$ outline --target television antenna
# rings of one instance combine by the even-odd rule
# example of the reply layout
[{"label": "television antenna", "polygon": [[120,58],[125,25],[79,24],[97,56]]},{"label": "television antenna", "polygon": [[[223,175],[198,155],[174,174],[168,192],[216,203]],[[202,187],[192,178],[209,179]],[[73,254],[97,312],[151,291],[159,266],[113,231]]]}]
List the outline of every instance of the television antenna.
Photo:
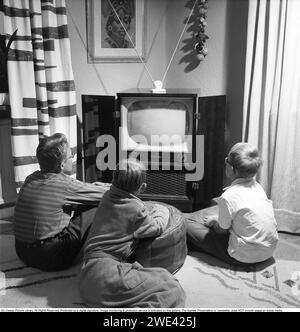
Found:
[{"label": "television antenna", "polygon": [[195,8],[199,0],[195,0],[194,4],[192,8],[187,21],[184,27],[176,45],[173,52],[170,60],[163,76],[161,80],[154,80],[153,76],[152,76],[148,67],[144,60],[142,58],[133,42],[131,37],[124,25],[117,12],[111,2],[111,0],[108,0],[109,3],[114,13],[118,19],[122,26],[127,36],[142,64],[143,64],[146,71],[154,87],[155,88],[151,89],[152,93],[165,93],[166,89],[163,88],[163,84],[170,68],[172,62],[174,58],[179,45],[188,25]]}]

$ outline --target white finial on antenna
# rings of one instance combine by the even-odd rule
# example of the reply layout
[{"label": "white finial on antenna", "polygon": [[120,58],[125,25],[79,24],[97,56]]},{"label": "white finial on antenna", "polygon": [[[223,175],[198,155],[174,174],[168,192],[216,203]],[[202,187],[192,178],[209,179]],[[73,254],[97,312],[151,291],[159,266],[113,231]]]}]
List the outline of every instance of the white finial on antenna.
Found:
[{"label": "white finial on antenna", "polygon": [[163,83],[161,82],[163,81],[158,80],[154,81],[154,87],[155,88],[151,89],[152,93],[166,93],[166,89],[163,88]]}]

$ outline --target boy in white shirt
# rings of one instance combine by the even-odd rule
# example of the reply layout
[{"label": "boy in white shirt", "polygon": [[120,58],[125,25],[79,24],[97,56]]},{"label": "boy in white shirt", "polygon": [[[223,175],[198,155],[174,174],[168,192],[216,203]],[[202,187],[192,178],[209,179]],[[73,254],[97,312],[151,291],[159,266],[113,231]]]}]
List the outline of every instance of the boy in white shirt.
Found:
[{"label": "boy in white shirt", "polygon": [[278,241],[277,225],[274,214],[272,203],[267,197],[262,187],[255,181],[255,177],[262,163],[262,161],[256,148],[247,143],[238,143],[233,146],[225,160],[226,164],[226,176],[233,181],[230,187],[226,188],[218,203],[219,209],[219,216],[213,216],[205,218],[203,223],[191,222],[187,222],[187,228],[188,242],[191,248],[200,250],[210,254],[233,266],[243,266],[262,262],[272,257]]}]

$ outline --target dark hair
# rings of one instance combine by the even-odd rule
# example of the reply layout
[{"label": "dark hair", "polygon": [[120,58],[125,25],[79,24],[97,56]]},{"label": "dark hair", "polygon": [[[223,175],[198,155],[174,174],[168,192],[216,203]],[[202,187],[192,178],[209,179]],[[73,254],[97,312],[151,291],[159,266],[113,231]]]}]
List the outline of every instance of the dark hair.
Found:
[{"label": "dark hair", "polygon": [[61,172],[61,164],[67,157],[67,151],[68,143],[67,139],[65,135],[60,133],[53,134],[55,135],[47,137],[41,139],[37,148],[36,153],[37,158],[41,169],[43,171],[53,172],[57,173]]},{"label": "dark hair", "polygon": [[229,164],[238,172],[239,176],[244,178],[248,177],[252,177],[256,175],[258,171],[262,164],[262,160],[260,156],[257,148],[253,146],[248,143],[236,143],[231,149],[228,155],[227,159]]},{"label": "dark hair", "polygon": [[113,179],[112,184],[116,187],[122,190],[126,191],[130,193],[134,193],[138,191],[141,186],[146,180],[146,170],[144,166],[141,162],[137,160],[132,158],[133,159],[123,159],[116,167],[116,169],[113,174]]}]

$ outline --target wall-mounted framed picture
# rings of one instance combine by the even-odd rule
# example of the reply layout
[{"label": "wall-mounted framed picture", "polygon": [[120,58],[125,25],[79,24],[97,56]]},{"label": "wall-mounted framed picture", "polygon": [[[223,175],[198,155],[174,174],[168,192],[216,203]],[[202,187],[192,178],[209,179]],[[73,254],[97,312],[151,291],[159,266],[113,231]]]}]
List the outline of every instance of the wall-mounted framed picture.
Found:
[{"label": "wall-mounted framed picture", "polygon": [[87,10],[87,37],[88,63],[113,62],[140,62],[145,59],[145,0],[86,0]]}]

